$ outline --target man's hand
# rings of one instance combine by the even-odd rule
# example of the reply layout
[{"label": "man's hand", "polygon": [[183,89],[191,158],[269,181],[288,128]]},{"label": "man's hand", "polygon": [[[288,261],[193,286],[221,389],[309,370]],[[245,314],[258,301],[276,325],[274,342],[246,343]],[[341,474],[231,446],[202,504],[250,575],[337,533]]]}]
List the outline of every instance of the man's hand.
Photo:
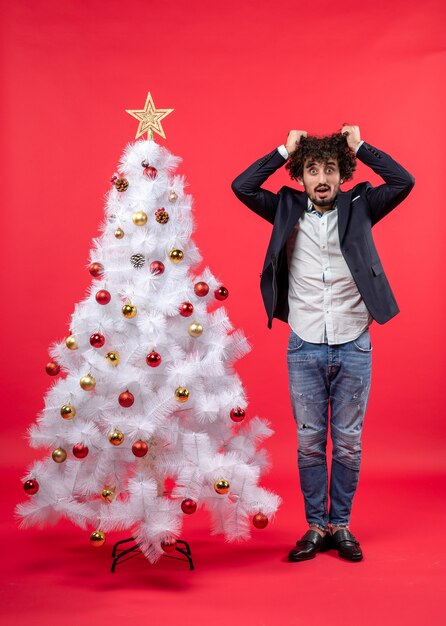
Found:
[{"label": "man's hand", "polygon": [[302,137],[307,137],[307,131],[299,130],[291,130],[288,134],[287,140],[285,146],[290,157],[297,148],[299,144]]},{"label": "man's hand", "polygon": [[357,147],[361,140],[359,126],[343,125],[342,130],[341,128],[341,133],[346,136],[348,145],[352,151],[355,151]]}]

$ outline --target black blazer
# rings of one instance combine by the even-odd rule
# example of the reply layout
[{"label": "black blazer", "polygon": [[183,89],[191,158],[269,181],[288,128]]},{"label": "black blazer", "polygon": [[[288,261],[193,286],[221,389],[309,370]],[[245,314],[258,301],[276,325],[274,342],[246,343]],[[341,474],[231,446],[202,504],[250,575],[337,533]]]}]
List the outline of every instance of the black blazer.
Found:
[{"label": "black blazer", "polygon": [[[407,197],[415,182],[414,177],[385,153],[364,142],[357,151],[357,158],[371,168],[384,179],[385,183],[374,188],[369,182],[359,183],[347,192],[338,192],[337,200],[339,240],[342,253],[368,310],[373,318],[382,325],[398,313],[399,309],[378,255],[371,232],[372,227]],[[237,197],[253,211],[274,225],[261,276],[261,291],[268,318],[268,327],[271,328],[273,317],[288,322],[288,265],[286,247],[288,238],[307,205],[308,197],[306,193],[284,185],[276,194],[261,187],[268,177],[287,161],[284,157],[275,149],[248,167],[232,183],[232,189]]]}]

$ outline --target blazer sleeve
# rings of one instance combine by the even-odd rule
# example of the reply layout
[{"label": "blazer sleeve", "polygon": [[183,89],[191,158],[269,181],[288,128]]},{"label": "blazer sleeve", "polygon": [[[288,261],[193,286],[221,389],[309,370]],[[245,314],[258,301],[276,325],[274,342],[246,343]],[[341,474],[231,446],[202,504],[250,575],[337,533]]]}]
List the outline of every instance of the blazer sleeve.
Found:
[{"label": "blazer sleeve", "polygon": [[357,151],[357,158],[372,169],[376,173],[384,179],[385,183],[374,188],[370,183],[366,183],[365,195],[371,213],[372,225],[376,224],[380,220],[384,217],[406,198],[412,189],[415,183],[415,179],[408,171],[395,161],[386,153],[364,142]]},{"label": "blazer sleeve", "polygon": [[238,176],[234,180],[231,185],[232,190],[240,201],[264,219],[273,224],[279,199],[280,189],[277,194],[262,188],[261,186],[267,179],[272,174],[280,167],[285,164],[286,160],[276,149],[256,161]]}]

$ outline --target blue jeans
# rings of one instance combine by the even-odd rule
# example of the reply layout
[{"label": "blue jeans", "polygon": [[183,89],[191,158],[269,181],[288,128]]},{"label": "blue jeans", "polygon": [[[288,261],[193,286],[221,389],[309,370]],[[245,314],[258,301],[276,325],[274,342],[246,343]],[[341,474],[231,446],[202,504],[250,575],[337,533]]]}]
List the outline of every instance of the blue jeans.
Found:
[{"label": "blue jeans", "polygon": [[[301,489],[304,497],[306,518],[309,525],[327,530],[329,523],[333,526],[349,526],[353,498],[358,484],[361,455],[361,436],[363,420],[369,395],[371,372],[371,344],[368,329],[355,340],[337,345],[319,344],[306,342],[291,330],[287,354],[290,396],[298,434],[298,464]],[[329,420],[332,443],[332,460],[330,480],[330,507],[328,510],[328,477],[326,457],[327,433]]]}]

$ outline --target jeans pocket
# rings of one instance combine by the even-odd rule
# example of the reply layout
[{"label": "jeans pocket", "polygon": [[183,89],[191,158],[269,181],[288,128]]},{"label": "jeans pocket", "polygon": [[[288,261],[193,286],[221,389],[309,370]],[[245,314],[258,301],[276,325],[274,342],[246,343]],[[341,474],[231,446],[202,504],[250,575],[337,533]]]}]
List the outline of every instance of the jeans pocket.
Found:
[{"label": "jeans pocket", "polygon": [[372,348],[369,330],[367,328],[359,337],[352,342],[354,346],[358,351],[363,352],[371,352]]},{"label": "jeans pocket", "polygon": [[301,349],[304,343],[304,340],[297,335],[294,331],[291,331],[289,338],[288,345],[288,353],[293,353]]}]

